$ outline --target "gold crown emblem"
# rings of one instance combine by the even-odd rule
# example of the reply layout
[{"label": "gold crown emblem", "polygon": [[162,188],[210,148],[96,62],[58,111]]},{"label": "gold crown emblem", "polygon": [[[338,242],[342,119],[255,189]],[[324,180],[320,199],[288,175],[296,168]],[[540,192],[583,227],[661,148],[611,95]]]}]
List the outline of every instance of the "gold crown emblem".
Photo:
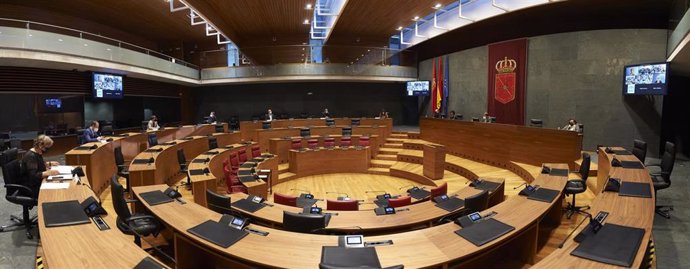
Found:
[{"label": "gold crown emblem", "polygon": [[509,59],[506,57],[504,57],[504,60],[497,61],[495,66],[496,70],[500,73],[508,73],[512,72],[516,69],[517,65],[516,61],[513,59]]}]

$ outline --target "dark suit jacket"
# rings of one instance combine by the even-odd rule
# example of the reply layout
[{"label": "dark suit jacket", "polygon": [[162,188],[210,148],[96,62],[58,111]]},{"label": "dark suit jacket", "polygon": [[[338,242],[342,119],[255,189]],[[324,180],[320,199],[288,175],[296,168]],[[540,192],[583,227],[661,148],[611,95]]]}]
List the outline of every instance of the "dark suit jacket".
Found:
[{"label": "dark suit jacket", "polygon": [[98,140],[98,133],[94,132],[93,129],[89,128],[88,127],[85,131],[84,129],[84,141],[88,143],[89,142],[97,142]]}]

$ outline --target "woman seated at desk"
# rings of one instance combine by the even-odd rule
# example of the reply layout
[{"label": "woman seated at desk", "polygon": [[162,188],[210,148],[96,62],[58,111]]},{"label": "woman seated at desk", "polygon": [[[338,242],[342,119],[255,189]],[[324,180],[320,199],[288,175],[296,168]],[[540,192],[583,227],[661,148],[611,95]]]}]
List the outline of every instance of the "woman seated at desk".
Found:
[{"label": "woman seated at desk", "polygon": [[160,129],[160,126],[158,125],[157,116],[153,115],[152,114],[151,118],[148,123],[147,130],[148,131],[156,131]]},{"label": "woman seated at desk", "polygon": [[21,161],[21,174],[24,179],[23,185],[31,189],[35,198],[37,199],[42,181],[50,176],[58,175],[60,173],[56,170],[47,170],[52,166],[60,165],[59,163],[54,161],[50,162],[45,162],[43,159],[43,154],[47,152],[53,145],[53,140],[49,137],[45,135],[39,135],[34,141],[33,147],[25,154]]}]

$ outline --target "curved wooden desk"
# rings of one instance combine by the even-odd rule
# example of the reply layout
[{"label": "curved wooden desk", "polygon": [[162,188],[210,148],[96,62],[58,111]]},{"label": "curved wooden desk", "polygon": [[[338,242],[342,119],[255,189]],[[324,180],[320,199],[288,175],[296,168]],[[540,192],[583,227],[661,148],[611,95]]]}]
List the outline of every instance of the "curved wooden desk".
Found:
[{"label": "curved wooden desk", "polygon": [[[290,120],[274,120],[270,123],[272,128],[283,128],[301,126],[326,126],[326,119],[292,119]],[[242,133],[242,139],[247,140],[258,141],[255,132],[256,129],[262,129],[263,125],[263,121],[240,121],[240,130]],[[360,126],[373,126],[375,125],[383,127],[386,135],[384,141],[392,131],[393,122],[391,118],[384,119],[368,118],[360,118]],[[336,125],[347,126],[351,125],[352,118],[333,118]]]},{"label": "curved wooden desk", "polygon": [[[283,128],[261,129],[255,129],[257,139],[253,141],[258,142],[262,149],[262,151],[267,151],[270,147],[270,140],[274,138],[291,138],[300,136],[300,129],[303,127],[296,127],[292,128]],[[352,128],[352,135],[367,136],[371,137],[375,136],[376,140],[370,140],[370,144],[373,145],[379,146],[385,143],[385,139],[388,135],[384,127],[372,126],[356,126]],[[342,129],[350,126],[335,126],[331,127],[323,126],[312,126],[310,129],[310,137],[306,137],[306,139],[312,138],[319,139],[320,137],[331,136],[342,136]],[[377,151],[371,153],[375,155]]]},{"label": "curved wooden desk", "polygon": [[[494,259],[498,256],[505,258],[512,257],[528,263],[533,262],[538,247],[539,231],[542,223],[561,220],[561,199],[555,199],[551,203],[539,202],[518,195],[489,209],[498,213],[494,218],[514,227],[516,229],[493,241],[478,247],[453,233],[460,228],[454,222],[404,233],[366,237],[365,241],[393,240],[393,245],[375,247],[382,267],[403,264],[408,268],[447,267],[478,263],[485,259]],[[163,221],[173,231],[177,268],[220,268],[224,267],[241,268],[252,267],[301,268],[317,268],[320,261],[322,246],[337,246],[337,236],[301,234],[252,225],[251,228],[269,232],[267,236],[250,234],[230,247],[222,248],[187,232],[191,228],[208,220],[219,220],[221,215],[194,203],[182,204],[175,202],[152,206],[143,202],[137,205],[139,210],[146,210],[151,212]],[[541,174],[534,183],[549,189],[563,190],[567,177],[557,177]],[[156,190],[164,190],[168,186],[159,185],[155,186],[135,187],[133,190],[137,198],[139,193]],[[552,167],[565,167],[565,165],[552,165]],[[520,246],[519,250],[515,252],[515,246]],[[511,252],[510,256],[505,256],[505,252]]]},{"label": "curved wooden desk", "polygon": [[[589,212],[594,215],[601,211],[609,212],[608,218],[603,222],[644,229],[645,233],[631,268],[639,268],[644,266],[645,254],[652,231],[655,213],[655,204],[652,180],[647,169],[627,169],[620,167],[611,167],[610,163],[614,155],[605,153],[604,148],[599,148],[598,161],[599,173],[604,173],[603,178],[613,177],[628,182],[648,183],[651,189],[652,198],[640,198],[619,196],[616,192],[608,192],[598,193],[596,198],[592,202]],[[566,266],[570,268],[621,268],[617,266],[597,262],[569,255],[579,244],[573,241],[571,236],[562,248],[558,249],[542,260],[533,268],[553,268]],[[622,161],[640,161],[633,155],[617,155],[616,158]],[[596,185],[603,186],[605,182],[600,182]],[[619,146],[612,149],[624,150]],[[582,226],[575,234],[586,226]]]},{"label": "curved wooden desk", "polygon": [[[72,200],[76,200],[80,202],[96,194],[86,185],[77,185],[71,181],[69,188],[52,190],[42,189],[39,194],[38,207],[39,228],[45,264],[54,269],[64,268],[68,269],[77,268],[133,268],[143,259],[151,256],[133,242],[133,238],[120,232],[116,226],[116,212],[111,212],[102,219],[110,226],[109,230],[101,231],[92,223],[70,226],[54,227],[46,228],[43,219],[42,203]],[[87,179],[82,177],[82,182],[88,183]]]},{"label": "curved wooden desk", "polygon": [[[162,150],[158,152],[150,152],[144,151],[137,155],[129,166],[129,178],[131,186],[140,186],[160,184],[165,183],[169,185],[175,184],[174,177],[179,174],[180,168],[177,157],[177,151],[183,148],[186,159],[190,159],[208,150],[208,136],[195,136],[188,140],[184,139],[169,141],[174,144],[160,144],[149,149],[152,150]],[[138,160],[145,160],[153,158],[153,163],[138,164],[134,162]]]},{"label": "curved wooden desk", "polygon": [[325,148],[321,148],[302,150],[304,151],[292,150],[289,151],[289,171],[296,174],[300,177],[319,174],[336,173],[366,173],[370,163],[370,147],[365,147]]},{"label": "curved wooden desk", "polygon": [[[327,136],[312,136],[308,138],[298,136],[274,138],[269,139],[269,144],[268,153],[276,154],[280,163],[287,163],[289,160],[289,153],[293,139],[300,139],[302,148],[307,148],[307,141],[310,139],[317,139],[319,148],[324,146],[324,138],[329,137],[334,138],[336,146],[339,146],[343,135],[329,135]],[[379,135],[372,135],[370,138],[370,144],[371,156],[372,158],[377,155],[379,147]],[[362,135],[351,135],[351,145],[359,145],[359,140]]]}]

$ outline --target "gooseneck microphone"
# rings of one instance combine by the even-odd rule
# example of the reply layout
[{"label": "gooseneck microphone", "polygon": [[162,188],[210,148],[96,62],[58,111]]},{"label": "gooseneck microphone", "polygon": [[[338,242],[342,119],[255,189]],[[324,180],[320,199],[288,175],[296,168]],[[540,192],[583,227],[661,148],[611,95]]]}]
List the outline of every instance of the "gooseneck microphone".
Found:
[{"label": "gooseneck microphone", "polygon": [[416,185],[406,185],[399,188],[399,190],[400,190],[407,187],[413,187]]},{"label": "gooseneck microphone", "polygon": [[372,190],[368,191],[365,191],[365,193],[386,193],[386,191],[376,190]]},{"label": "gooseneck microphone", "polygon": [[326,192],[326,194],[337,194],[339,195],[344,194],[344,197],[348,197],[350,196],[346,193],[336,192]]},{"label": "gooseneck microphone", "polygon": [[[562,248],[563,247],[565,243],[584,222],[589,219],[590,223],[597,223],[594,225],[602,225],[598,221],[593,218],[591,214],[583,211],[575,211],[580,214],[587,216],[587,218],[583,218],[583,220],[568,234],[559,245],[558,248]],[[595,232],[599,230],[595,229]]]},{"label": "gooseneck microphone", "polygon": [[523,186],[527,185],[526,181],[525,183],[522,184],[518,186],[513,188],[513,190],[517,189]]}]

